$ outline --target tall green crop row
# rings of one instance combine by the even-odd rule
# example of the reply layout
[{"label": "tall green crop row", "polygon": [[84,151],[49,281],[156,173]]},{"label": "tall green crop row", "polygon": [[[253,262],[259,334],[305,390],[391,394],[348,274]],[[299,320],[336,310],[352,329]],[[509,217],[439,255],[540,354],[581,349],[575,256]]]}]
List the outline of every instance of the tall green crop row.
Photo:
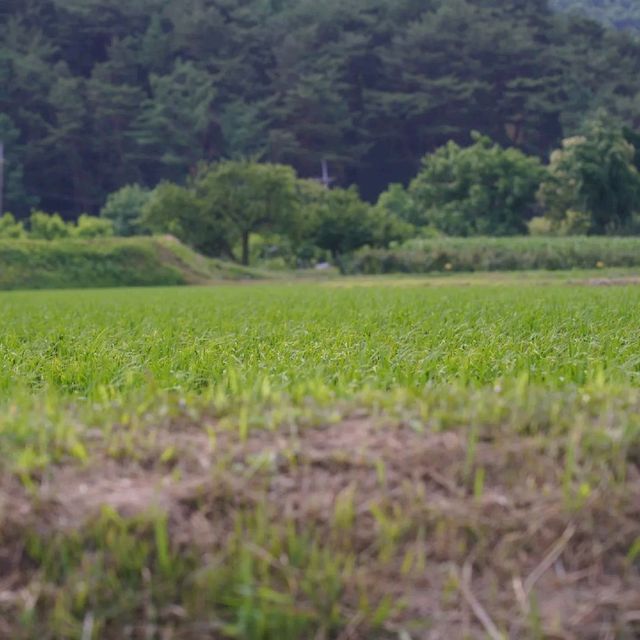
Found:
[{"label": "tall green crop row", "polygon": [[259,396],[264,388],[298,397],[324,392],[345,397],[359,390],[404,388],[417,392],[432,384],[456,382],[471,386],[491,385],[524,375],[531,381],[556,386],[581,385],[603,377],[609,382],[635,384],[640,370],[638,355],[640,289],[633,287],[572,287],[560,284],[546,287],[505,285],[473,288],[335,288],[331,286],[290,285],[96,292],[11,293],[1,295],[0,318],[0,393],[7,399],[19,388],[35,393],[42,391],[69,398],[121,397],[144,389],[193,393],[217,387],[236,397]]}]

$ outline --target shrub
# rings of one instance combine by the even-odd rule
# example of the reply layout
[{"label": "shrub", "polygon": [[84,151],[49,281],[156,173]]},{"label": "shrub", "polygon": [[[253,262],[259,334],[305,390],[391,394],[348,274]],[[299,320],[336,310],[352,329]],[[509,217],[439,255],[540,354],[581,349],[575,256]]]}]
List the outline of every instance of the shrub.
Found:
[{"label": "shrub", "polygon": [[[410,185],[409,194],[423,224],[430,224],[446,234],[456,236],[491,235],[512,235],[526,232],[526,221],[535,206],[535,197],[544,171],[537,158],[529,157],[516,149],[503,149],[486,137],[473,134],[474,144],[463,149],[453,141],[424,158],[420,172]],[[402,202],[396,195],[395,200]]]},{"label": "shrub", "polygon": [[595,234],[620,233],[633,224],[634,213],[640,208],[640,174],[634,164],[636,151],[632,145],[617,128],[611,127],[604,115],[601,114],[588,124],[585,135],[564,139],[562,148],[554,151],[538,193],[538,200],[545,210],[545,214],[559,233],[586,232]]},{"label": "shrub", "polygon": [[16,221],[15,217],[10,213],[6,213],[0,217],[0,238],[5,239],[16,239],[25,237],[25,230],[23,224],[20,222]]},{"label": "shrub", "polygon": [[377,249],[363,249],[350,255],[344,263],[345,272],[355,274],[418,273],[453,271],[459,272],[552,269],[595,268],[602,264],[609,267],[627,267],[640,266],[640,238],[595,237],[528,237],[506,238],[450,238],[409,241],[398,249],[391,250]]},{"label": "shrub", "polygon": [[386,248],[392,242],[403,241],[415,234],[414,227],[394,214],[379,207],[373,207],[361,199],[356,188],[352,187],[348,189],[337,188],[329,190],[322,189],[317,192],[314,200],[306,203],[303,210],[305,216],[309,221],[308,238],[317,248],[330,252],[335,260],[339,260],[344,254],[366,245]]},{"label": "shrub", "polygon": [[419,209],[410,193],[401,184],[393,183],[379,196],[376,206],[376,208],[381,210],[390,215],[416,226],[423,226],[427,223],[423,216],[424,212]]},{"label": "shrub", "polygon": [[560,221],[554,220],[546,216],[538,216],[531,219],[527,224],[530,236],[573,236],[586,235],[590,228],[590,215],[579,211],[572,210],[568,210]]},{"label": "shrub", "polygon": [[211,215],[206,215],[204,201],[191,189],[168,182],[162,182],[152,192],[143,209],[142,219],[145,226],[155,233],[162,233],[174,236],[205,255],[233,254],[228,239],[230,234],[227,223]]},{"label": "shrub", "polygon": [[112,236],[114,232],[113,228],[113,224],[110,220],[92,216],[85,214],[83,214],[78,217],[77,223],[73,231],[73,235],[79,238],[93,238],[108,237]]},{"label": "shrub", "polygon": [[529,220],[527,224],[529,235],[534,236],[548,236],[555,235],[552,222],[549,218],[542,216],[537,216]]},{"label": "shrub", "polygon": [[109,195],[105,204],[100,212],[100,216],[112,222],[114,233],[119,236],[131,236],[144,234],[148,231],[142,221],[142,212],[150,197],[150,192],[139,185],[135,184],[126,186]]},{"label": "shrub", "polygon": [[29,236],[34,239],[51,240],[65,238],[69,237],[72,232],[72,226],[68,225],[58,214],[49,215],[43,212],[37,211],[31,214],[29,221]]}]

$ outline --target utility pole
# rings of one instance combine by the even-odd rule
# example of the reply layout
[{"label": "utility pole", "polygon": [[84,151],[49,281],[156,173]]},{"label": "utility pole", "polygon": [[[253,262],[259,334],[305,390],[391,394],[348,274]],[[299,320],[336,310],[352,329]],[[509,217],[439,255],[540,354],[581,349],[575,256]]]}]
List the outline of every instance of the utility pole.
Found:
[{"label": "utility pole", "polygon": [[4,144],[0,139],[0,216],[4,215],[3,214],[3,201],[4,179]]},{"label": "utility pole", "polygon": [[315,179],[322,184],[326,189],[329,189],[331,184],[335,179],[329,175],[328,163],[326,159],[321,160],[321,165],[322,175],[318,178]]}]

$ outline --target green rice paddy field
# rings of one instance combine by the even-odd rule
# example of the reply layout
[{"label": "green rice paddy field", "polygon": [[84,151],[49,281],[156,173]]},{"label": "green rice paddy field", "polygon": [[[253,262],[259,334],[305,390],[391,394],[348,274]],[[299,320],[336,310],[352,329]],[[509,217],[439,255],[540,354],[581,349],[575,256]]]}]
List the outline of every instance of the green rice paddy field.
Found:
[{"label": "green rice paddy field", "polygon": [[327,282],[238,284],[204,288],[0,293],[0,639],[279,639],[640,638],[640,288],[631,276],[609,281],[525,276],[331,280]]}]

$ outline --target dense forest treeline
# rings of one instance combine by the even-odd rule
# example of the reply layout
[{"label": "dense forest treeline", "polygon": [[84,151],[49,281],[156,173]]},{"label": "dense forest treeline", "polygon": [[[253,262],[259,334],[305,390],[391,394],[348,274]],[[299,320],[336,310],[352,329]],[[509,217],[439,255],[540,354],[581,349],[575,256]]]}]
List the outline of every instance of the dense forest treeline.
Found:
[{"label": "dense forest treeline", "polygon": [[327,160],[336,185],[356,185],[366,198],[373,199],[391,182],[408,182],[417,172],[422,156],[451,140],[468,145],[472,130],[545,159],[562,138],[577,132],[590,114],[603,107],[623,124],[640,125],[640,42],[628,33],[611,30],[587,18],[559,13],[545,0],[281,0],[6,0],[0,4],[0,134],[6,152],[5,209],[23,217],[35,206],[73,218],[82,212],[97,213],[110,193],[131,182],[150,188],[163,180],[183,182],[201,161],[246,157],[292,165],[303,178],[318,175],[322,158]]},{"label": "dense forest treeline", "polygon": [[640,4],[635,0],[551,0],[552,6],[560,11],[569,12],[580,12],[602,23],[618,29],[625,29],[633,31],[640,31]]}]

